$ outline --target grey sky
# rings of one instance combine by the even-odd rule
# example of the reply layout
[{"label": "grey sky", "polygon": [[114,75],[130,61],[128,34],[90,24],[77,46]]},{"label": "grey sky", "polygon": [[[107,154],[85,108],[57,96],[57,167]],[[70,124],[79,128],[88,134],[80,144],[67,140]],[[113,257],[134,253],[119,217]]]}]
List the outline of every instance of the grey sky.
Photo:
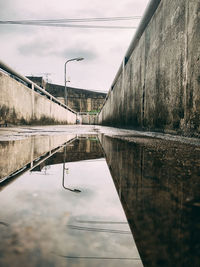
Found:
[{"label": "grey sky", "polygon": [[[86,59],[80,62],[70,62],[67,66],[67,75],[71,81],[70,85],[76,87],[99,90],[108,91],[132,38],[134,34],[135,30],[87,29],[42,27],[32,26],[10,25],[0,25],[1,42],[0,43],[0,59],[24,75],[39,75],[42,73],[52,73],[49,77],[53,83],[64,84],[64,64],[66,60],[75,57],[80,56]],[[125,0],[121,1],[111,0],[75,0],[71,1],[67,0],[14,0],[0,0],[0,20],[40,19],[82,18],[106,17],[125,16],[142,16],[149,0]],[[104,25],[137,26],[140,20],[135,21],[94,23],[96,25]]]}]

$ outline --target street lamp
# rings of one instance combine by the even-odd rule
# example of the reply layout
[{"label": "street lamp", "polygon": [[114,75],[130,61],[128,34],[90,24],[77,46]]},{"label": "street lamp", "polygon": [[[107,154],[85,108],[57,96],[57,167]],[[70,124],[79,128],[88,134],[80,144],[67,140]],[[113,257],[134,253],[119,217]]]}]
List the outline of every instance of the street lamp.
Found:
[{"label": "street lamp", "polygon": [[67,83],[66,78],[66,64],[71,61],[81,61],[85,59],[81,57],[77,57],[77,58],[70,59],[65,62],[64,67],[64,77],[65,91],[64,90],[65,96],[65,105],[67,105],[67,92],[66,81]]}]

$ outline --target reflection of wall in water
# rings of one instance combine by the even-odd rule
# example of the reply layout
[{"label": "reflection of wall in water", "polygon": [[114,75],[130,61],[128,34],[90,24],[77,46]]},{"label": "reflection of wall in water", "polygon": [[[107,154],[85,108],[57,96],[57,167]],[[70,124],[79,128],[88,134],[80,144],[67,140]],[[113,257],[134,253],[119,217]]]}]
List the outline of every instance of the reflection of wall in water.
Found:
[{"label": "reflection of wall in water", "polygon": [[47,136],[43,137],[35,136],[20,140],[0,142],[0,179],[18,170],[34,160],[35,159],[41,156],[47,152],[55,148],[71,139],[75,138],[75,135],[71,135],[65,136],[67,135],[61,136]]},{"label": "reflection of wall in water", "polygon": [[[66,146],[66,151],[65,162],[72,162],[86,160],[92,159],[96,159],[104,157],[103,153],[98,141],[94,138],[95,139],[91,138],[85,139],[87,138],[83,138],[79,139],[76,139],[73,143],[68,146]],[[64,157],[64,148],[55,154],[50,158],[43,163],[43,166],[56,164],[63,163]]]},{"label": "reflection of wall in water", "polygon": [[150,138],[140,137],[134,139],[135,143],[130,143],[107,137],[101,137],[101,141],[106,154],[106,158],[118,192],[119,194],[132,230],[139,252],[145,266],[198,266],[199,262],[198,254],[200,247],[199,235],[200,231],[199,227],[200,191],[199,175],[200,171],[200,149],[191,146],[175,143],[171,143],[158,139],[153,142]]}]

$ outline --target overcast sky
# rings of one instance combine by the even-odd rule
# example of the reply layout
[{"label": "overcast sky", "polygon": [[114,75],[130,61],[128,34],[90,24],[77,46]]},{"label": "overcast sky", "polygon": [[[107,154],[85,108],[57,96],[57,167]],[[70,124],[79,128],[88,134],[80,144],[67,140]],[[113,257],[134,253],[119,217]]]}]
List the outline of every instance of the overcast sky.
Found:
[{"label": "overcast sky", "polygon": [[[84,61],[76,62],[71,62],[67,64],[67,75],[70,79],[69,86],[95,90],[108,91],[117,72],[128,47],[135,33],[135,29],[118,30],[120,29],[88,29],[41,27],[36,26],[4,25],[0,24],[0,33],[1,37],[0,46],[0,59],[23,75],[28,75],[41,76],[45,73],[50,73],[49,78],[52,83],[60,84],[64,84],[64,64],[66,60],[76,57],[85,57]],[[125,0],[121,1],[113,0],[14,0],[0,0],[0,20],[46,19],[79,18],[117,17],[134,16],[142,16],[149,0]],[[117,22],[100,22],[92,23],[92,25],[109,25],[138,26],[139,20],[134,21]]]}]

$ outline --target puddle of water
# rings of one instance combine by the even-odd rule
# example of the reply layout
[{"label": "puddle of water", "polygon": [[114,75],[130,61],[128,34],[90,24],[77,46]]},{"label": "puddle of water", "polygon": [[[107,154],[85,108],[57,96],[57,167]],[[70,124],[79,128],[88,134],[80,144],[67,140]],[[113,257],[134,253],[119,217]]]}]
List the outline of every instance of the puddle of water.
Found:
[{"label": "puddle of water", "polygon": [[31,137],[31,139],[0,143],[0,179],[9,178],[10,183],[4,182],[0,187],[0,236],[1,240],[0,249],[0,266],[92,266],[142,266],[142,261],[145,266],[199,266],[200,236],[200,148],[196,146],[158,139],[136,136],[132,136],[132,143],[103,135],[99,135],[101,147],[96,137],[86,135],[76,139],[75,134],[67,137]]},{"label": "puddle of water", "polygon": [[133,139],[131,143],[101,135],[101,142],[104,149],[109,167],[115,184],[127,217],[144,266],[199,266],[200,258],[200,186],[200,150],[198,146],[194,146],[163,140],[141,137]]},{"label": "puddle of water", "polygon": [[[60,146],[57,152],[50,157],[51,153],[47,154],[41,147],[41,141],[39,146],[42,151],[43,159],[35,151],[33,146],[29,151],[28,156],[20,160],[20,169],[31,157],[32,164],[28,164],[30,171],[25,173],[20,176],[11,184],[3,186],[0,195],[0,266],[60,266],[107,266],[111,267],[124,266],[142,266],[139,255],[117,193],[99,143],[95,136],[88,138],[81,138],[65,146]],[[10,170],[6,164],[6,169],[10,174]],[[55,147],[51,143],[51,150]],[[7,150],[11,153],[12,147]],[[42,143],[47,144],[47,140]],[[6,172],[4,168],[4,177]],[[15,164],[19,166],[19,162]]]}]

